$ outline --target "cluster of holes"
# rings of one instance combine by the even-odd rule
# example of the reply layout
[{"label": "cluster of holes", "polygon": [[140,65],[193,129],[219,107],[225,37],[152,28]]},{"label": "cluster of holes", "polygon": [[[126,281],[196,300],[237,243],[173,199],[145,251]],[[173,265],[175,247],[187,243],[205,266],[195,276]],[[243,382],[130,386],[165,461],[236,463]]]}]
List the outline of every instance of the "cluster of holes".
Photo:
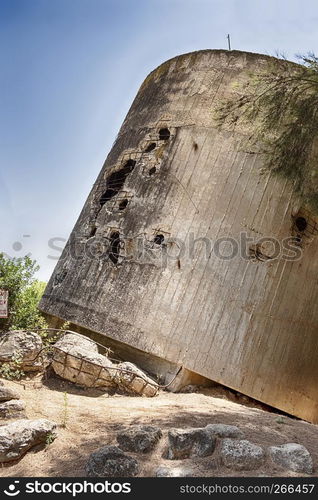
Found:
[{"label": "cluster of holes", "polygon": [[[121,169],[112,173],[107,179],[106,184],[106,189],[100,198],[99,202],[101,207],[115,196],[122,190],[128,176],[134,169],[136,164],[136,160],[129,159]],[[114,265],[117,265],[120,255],[120,235],[118,231],[113,231],[110,236],[110,241],[108,254],[109,258]],[[170,132],[168,128],[161,128],[159,131],[159,140],[167,141],[170,137]],[[164,243],[164,236],[161,234],[156,234],[153,241],[158,247]],[[129,202],[130,201],[126,198],[121,200],[118,206],[119,211],[125,210]],[[154,141],[147,146],[145,153],[149,153],[155,149],[157,145]],[[149,169],[149,176],[154,175],[157,170],[155,166]],[[90,237],[95,236],[97,229],[95,225],[90,232]]]},{"label": "cluster of holes", "polygon": [[100,199],[100,205],[102,206],[108,201],[114,197],[123,187],[127,177],[133,171],[136,164],[135,160],[130,159],[126,163],[123,168],[113,173],[108,177],[106,185],[106,191],[102,195]]}]

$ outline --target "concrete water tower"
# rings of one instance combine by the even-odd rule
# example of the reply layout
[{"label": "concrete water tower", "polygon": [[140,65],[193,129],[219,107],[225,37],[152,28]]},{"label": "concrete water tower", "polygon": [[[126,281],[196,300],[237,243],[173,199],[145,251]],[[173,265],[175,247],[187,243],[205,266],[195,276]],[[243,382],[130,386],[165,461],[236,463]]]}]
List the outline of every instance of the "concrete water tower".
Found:
[{"label": "concrete water tower", "polygon": [[[266,67],[269,57],[261,55],[235,51],[205,50],[172,58],[152,72],[143,83],[122,126],[47,287],[40,307],[55,321],[68,320],[80,330],[101,340],[124,357],[138,363],[153,373],[170,376],[182,365],[193,378],[197,373],[287,412],[313,422],[318,422],[318,340],[317,226],[315,217],[300,203],[292,183],[264,170],[261,156],[244,150],[246,130],[239,124],[234,131],[216,127],[215,111],[221,100],[237,91],[240,83],[247,80],[251,73]],[[293,258],[285,251],[284,240],[292,236],[300,243],[302,258]],[[279,251],[274,254],[270,241],[278,241]]]}]

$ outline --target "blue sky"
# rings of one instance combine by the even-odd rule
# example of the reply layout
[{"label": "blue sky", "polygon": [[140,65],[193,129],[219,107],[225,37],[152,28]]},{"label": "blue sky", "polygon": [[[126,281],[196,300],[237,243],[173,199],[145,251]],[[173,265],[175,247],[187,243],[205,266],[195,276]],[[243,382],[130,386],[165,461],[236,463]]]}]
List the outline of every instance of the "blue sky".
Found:
[{"label": "blue sky", "polygon": [[48,247],[48,239],[56,237],[66,240],[75,222],[140,84],[150,71],[164,61],[178,54],[206,48],[226,48],[226,34],[231,33],[233,49],[272,54],[278,51],[283,52],[292,60],[296,53],[317,52],[318,38],[318,3],[314,0],[63,0],[0,0],[0,221],[2,229],[0,250],[11,256],[32,255],[41,265],[39,279],[48,279],[54,267],[58,253]]}]

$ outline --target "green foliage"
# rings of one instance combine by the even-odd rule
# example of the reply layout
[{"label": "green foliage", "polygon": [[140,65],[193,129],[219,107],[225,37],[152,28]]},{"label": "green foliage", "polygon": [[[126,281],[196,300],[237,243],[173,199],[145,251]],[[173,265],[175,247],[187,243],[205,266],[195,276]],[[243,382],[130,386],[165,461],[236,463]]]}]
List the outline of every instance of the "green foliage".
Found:
[{"label": "green foliage", "polygon": [[53,443],[56,438],[57,437],[55,433],[51,432],[48,432],[46,437],[46,441],[45,442],[47,446],[48,446]]},{"label": "green foliage", "polygon": [[38,309],[38,305],[43,293],[46,286],[46,283],[35,280],[30,286],[24,290],[22,290],[19,299],[18,306],[16,310],[14,318],[14,322],[11,328],[18,329],[45,328],[47,325],[45,320]]},{"label": "green foliage", "polygon": [[282,59],[271,58],[266,69],[260,73],[251,75],[250,80],[239,91],[241,95],[224,102],[218,111],[218,118],[219,125],[227,124],[235,127],[238,122],[245,122],[248,126],[250,133],[249,141],[252,148],[256,147],[255,151],[264,154],[264,166],[268,169],[293,181],[296,189],[304,200],[314,211],[318,212],[318,170],[317,165],[318,143],[318,58],[311,53],[306,56],[299,56],[300,64],[294,64]]},{"label": "green foliage", "polygon": [[24,377],[25,373],[24,372],[21,368],[21,358],[18,353],[12,358],[11,362],[6,362],[1,364],[0,369],[0,376],[5,379],[10,380],[19,380]]},{"label": "green foliage", "polygon": [[0,253],[0,288],[9,290],[9,318],[5,319],[0,318],[0,331],[5,331],[11,329],[22,329],[43,328],[47,326],[43,316],[38,309],[38,304],[45,288],[45,283],[39,281],[34,278],[34,274],[38,271],[39,267],[36,263],[28,257],[8,259],[4,254]]}]

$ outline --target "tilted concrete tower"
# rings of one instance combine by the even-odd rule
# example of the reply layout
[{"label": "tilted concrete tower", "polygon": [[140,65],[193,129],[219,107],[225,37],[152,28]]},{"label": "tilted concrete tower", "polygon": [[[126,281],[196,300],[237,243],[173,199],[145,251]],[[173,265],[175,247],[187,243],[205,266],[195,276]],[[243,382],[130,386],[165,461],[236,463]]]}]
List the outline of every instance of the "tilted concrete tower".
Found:
[{"label": "tilted concrete tower", "polygon": [[[87,201],[45,292],[40,308],[53,318],[68,320],[83,331],[104,341],[127,359],[135,360],[154,373],[173,373],[179,366],[232,388],[275,407],[313,422],[318,422],[318,334],[317,227],[315,217],[300,204],[291,182],[264,171],[261,155],[246,152],[244,126],[238,125],[234,131],[216,127],[215,110],[221,100],[235,92],[251,73],[266,67],[269,57],[243,52],[216,50],[205,50],[177,57],[163,64],[147,77],[136,97]],[[284,240],[292,236],[302,252],[302,259],[289,258],[291,252],[285,251]],[[278,246],[267,238],[278,240]]]}]

